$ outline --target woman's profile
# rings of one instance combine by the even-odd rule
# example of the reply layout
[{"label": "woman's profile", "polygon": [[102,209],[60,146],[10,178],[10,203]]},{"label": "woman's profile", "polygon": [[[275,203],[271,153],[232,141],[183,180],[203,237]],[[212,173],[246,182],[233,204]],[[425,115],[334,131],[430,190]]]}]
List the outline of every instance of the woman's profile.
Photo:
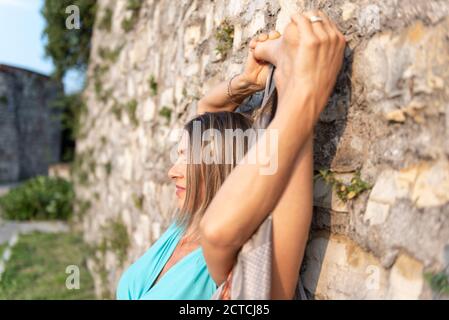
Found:
[{"label": "woman's profile", "polygon": [[[186,123],[178,147],[178,158],[167,174],[175,184],[178,214],[159,239],[123,273],[117,288],[117,299],[210,299],[214,292],[227,278],[235,262],[239,251],[268,215],[272,214],[273,246],[271,299],[293,299],[312,217],[313,135],[314,127],[332,92],[343,61],[343,54],[346,42],[344,37],[331,20],[321,10],[292,15],[282,35],[275,31],[260,35],[250,42],[248,58],[243,72],[213,88],[198,104],[198,115]],[[251,129],[253,120],[249,117],[234,111],[245,98],[265,87],[270,64],[277,66],[274,76],[278,98],[276,114],[262,136],[275,132],[277,137],[275,148],[277,160],[276,170],[270,174],[260,174],[266,164],[257,155],[258,149],[264,147],[265,139],[259,139],[251,146],[244,135],[239,135],[229,144],[215,137],[226,137],[226,132]],[[202,139],[210,131],[218,133],[213,139]]]}]

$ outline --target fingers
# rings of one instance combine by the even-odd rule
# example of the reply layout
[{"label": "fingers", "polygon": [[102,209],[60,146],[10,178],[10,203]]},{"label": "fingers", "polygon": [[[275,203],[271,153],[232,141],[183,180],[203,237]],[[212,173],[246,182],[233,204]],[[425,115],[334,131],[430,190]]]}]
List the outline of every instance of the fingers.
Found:
[{"label": "fingers", "polygon": [[327,34],[331,40],[337,37],[336,32],[332,24],[331,25],[331,21],[326,14],[325,15],[322,11],[318,10],[316,13],[316,15],[322,18],[324,20],[320,23],[321,22],[317,22],[314,24],[322,24],[323,27]]},{"label": "fingers", "polygon": [[279,32],[275,30],[274,30],[270,31],[270,32],[268,36],[268,39],[273,40],[279,38],[281,36]]},{"label": "fingers", "polygon": [[324,45],[326,46],[329,42],[329,36],[327,30],[326,30],[324,25],[324,21],[310,22],[310,18],[313,16],[320,16],[325,15],[316,10],[311,10],[313,11],[308,11],[304,13],[304,16],[308,18],[310,23],[312,27],[313,32],[315,35],[319,40],[320,44]]},{"label": "fingers", "polygon": [[[335,24],[325,13],[320,10],[311,10],[313,11],[308,11],[302,14],[298,13],[291,16],[291,20],[297,25],[301,34],[301,30],[304,37],[308,33],[307,38],[313,37],[312,34],[318,38],[320,44],[329,44],[333,47],[339,45],[343,45],[347,42],[344,36],[339,30]],[[324,20],[312,23],[309,18],[313,16],[319,16]],[[301,28],[306,28],[302,30]]]},{"label": "fingers", "polygon": [[262,33],[256,38],[256,41],[265,42],[263,41],[269,40],[273,40],[278,38],[281,36],[279,32],[275,30],[273,30],[268,33],[270,34]]},{"label": "fingers", "polygon": [[251,49],[255,49],[255,48],[257,44],[257,40],[258,39],[255,38],[251,39],[251,40],[249,44],[249,48]]},{"label": "fingers", "polygon": [[255,49],[255,46],[256,48],[258,42],[263,42],[267,40],[273,40],[277,39],[281,37],[281,35],[278,31],[274,30],[270,31],[269,34],[263,33],[262,33],[252,39],[251,40],[249,44],[250,49]]},{"label": "fingers", "polygon": [[262,33],[258,36],[257,40],[260,41],[264,41],[268,39],[268,35],[266,33]]},{"label": "fingers", "polygon": [[291,16],[291,19],[294,24],[296,24],[299,37],[304,44],[313,44],[319,41],[318,40],[313,31],[311,22],[310,22],[309,18],[300,13],[296,13]]},{"label": "fingers", "polygon": [[337,36],[338,40],[341,45],[345,45],[347,41],[345,37],[333,21],[329,19],[329,23],[332,28],[335,32]]},{"label": "fingers", "polygon": [[273,36],[271,31],[269,35],[265,34],[267,33],[262,33],[259,35],[252,38],[249,44],[249,48],[251,49],[255,49],[257,45],[258,42],[263,42],[267,40],[267,39],[271,39],[274,35]]}]

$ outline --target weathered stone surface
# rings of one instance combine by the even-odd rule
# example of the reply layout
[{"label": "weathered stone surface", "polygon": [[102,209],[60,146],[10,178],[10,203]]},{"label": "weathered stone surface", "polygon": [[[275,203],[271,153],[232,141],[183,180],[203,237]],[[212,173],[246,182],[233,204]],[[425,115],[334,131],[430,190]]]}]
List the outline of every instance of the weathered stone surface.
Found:
[{"label": "weathered stone surface", "polygon": [[[385,269],[377,258],[346,237],[334,235],[330,236],[324,233],[317,233],[310,241],[304,263],[306,267],[302,274],[304,285],[307,290],[315,293],[315,298],[320,299],[415,299],[422,298],[422,294],[424,282],[423,277],[423,264],[406,254],[400,254],[390,271]],[[345,284],[336,288],[335,283]]]},{"label": "weathered stone surface", "polygon": [[415,166],[403,169],[399,171],[389,170],[382,172],[378,178],[369,198],[366,211],[364,217],[364,221],[373,224],[381,224],[385,222],[389,212],[389,208],[394,205],[397,199],[406,198],[413,202],[419,208],[437,206],[442,206],[449,202],[449,168],[447,162],[439,162],[434,164],[425,163]]},{"label": "weathered stone surface", "polygon": [[[320,7],[333,18],[348,40],[344,65],[334,90],[315,130],[314,151],[314,169],[329,169],[348,184],[358,169],[364,181],[374,187],[343,204],[331,187],[318,178],[314,186],[314,215],[311,238],[305,254],[302,277],[308,291],[317,298],[401,299],[431,297],[429,285],[421,277],[427,268],[443,270],[448,266],[449,230],[448,174],[449,136],[449,93],[445,84],[449,82],[449,5],[448,1],[372,0],[351,1],[338,0],[321,2]],[[144,252],[164,232],[176,209],[174,190],[166,172],[171,167],[170,152],[178,141],[170,139],[173,128],[178,128],[195,115],[197,100],[216,84],[241,71],[246,57],[248,43],[255,33],[275,28],[282,32],[292,13],[316,6],[316,1],[303,0],[181,1],[143,1],[139,18],[133,30],[127,33],[122,30],[121,21],[126,15],[126,1],[99,0],[99,13],[108,6],[114,10],[112,33],[95,29],[88,73],[92,84],[95,67],[107,64],[96,53],[106,42],[111,50],[122,47],[115,63],[111,63],[102,80],[103,88],[112,90],[111,99],[105,102],[97,100],[94,85],[90,84],[85,93],[89,108],[86,123],[91,126],[85,138],[77,142],[78,153],[93,149],[99,167],[111,162],[111,173],[105,176],[105,168],[96,170],[89,186],[77,186],[77,195],[92,202],[82,224],[87,242],[97,244],[103,239],[102,228],[108,220],[120,217],[128,232],[130,242],[124,266],[119,266],[116,255],[108,254],[107,283],[102,283],[97,269],[95,280],[97,290],[104,285],[113,292],[122,270]],[[215,32],[225,19],[234,26],[232,46],[225,59],[217,53]],[[121,118],[111,112],[114,100],[122,107]],[[138,121],[134,125],[131,99],[137,102],[135,114]],[[254,107],[248,101],[238,110],[244,112]]]},{"label": "weathered stone surface", "polygon": [[[385,297],[388,285],[388,271],[383,268],[377,258],[371,254],[365,251],[351,240],[341,236],[323,234],[319,233],[310,240],[304,261],[305,265],[305,270],[302,274],[305,288],[310,292],[313,292],[316,299],[373,299]],[[340,286],[335,286],[334,283],[340,283]]]},{"label": "weathered stone surface", "polygon": [[418,172],[418,173],[411,197],[411,199],[419,208],[446,205],[449,201],[449,163],[441,161],[429,167],[423,167]]},{"label": "weathered stone surface", "polygon": [[389,279],[390,285],[387,297],[390,299],[419,299],[423,285],[423,267],[422,263],[405,254],[401,254],[397,259],[391,270]]}]

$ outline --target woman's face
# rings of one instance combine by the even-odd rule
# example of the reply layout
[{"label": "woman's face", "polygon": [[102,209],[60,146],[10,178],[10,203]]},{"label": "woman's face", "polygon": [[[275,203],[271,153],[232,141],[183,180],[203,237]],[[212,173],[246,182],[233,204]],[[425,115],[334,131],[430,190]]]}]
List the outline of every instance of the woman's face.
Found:
[{"label": "woman's face", "polygon": [[172,179],[175,184],[175,192],[178,202],[178,208],[181,209],[184,205],[186,194],[186,182],[187,160],[188,136],[189,135],[185,132],[182,136],[180,141],[178,145],[178,157],[176,163],[172,166],[168,172],[169,179]]}]

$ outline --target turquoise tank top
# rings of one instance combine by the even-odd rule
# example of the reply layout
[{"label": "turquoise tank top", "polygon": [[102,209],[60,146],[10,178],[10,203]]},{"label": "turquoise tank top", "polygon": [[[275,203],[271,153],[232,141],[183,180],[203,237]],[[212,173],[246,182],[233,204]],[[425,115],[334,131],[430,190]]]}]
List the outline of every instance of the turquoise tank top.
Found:
[{"label": "turquoise tank top", "polygon": [[201,246],[185,256],[174,265],[170,267],[166,273],[160,278],[158,282],[154,285],[155,280],[160,273],[176,247],[182,236],[184,228],[174,221],[155,243],[136,261],[123,273],[119,281],[116,294],[116,298],[122,300],[136,300],[140,299],[145,300],[205,300],[210,299],[213,294],[216,290],[217,286],[208,271]]}]

